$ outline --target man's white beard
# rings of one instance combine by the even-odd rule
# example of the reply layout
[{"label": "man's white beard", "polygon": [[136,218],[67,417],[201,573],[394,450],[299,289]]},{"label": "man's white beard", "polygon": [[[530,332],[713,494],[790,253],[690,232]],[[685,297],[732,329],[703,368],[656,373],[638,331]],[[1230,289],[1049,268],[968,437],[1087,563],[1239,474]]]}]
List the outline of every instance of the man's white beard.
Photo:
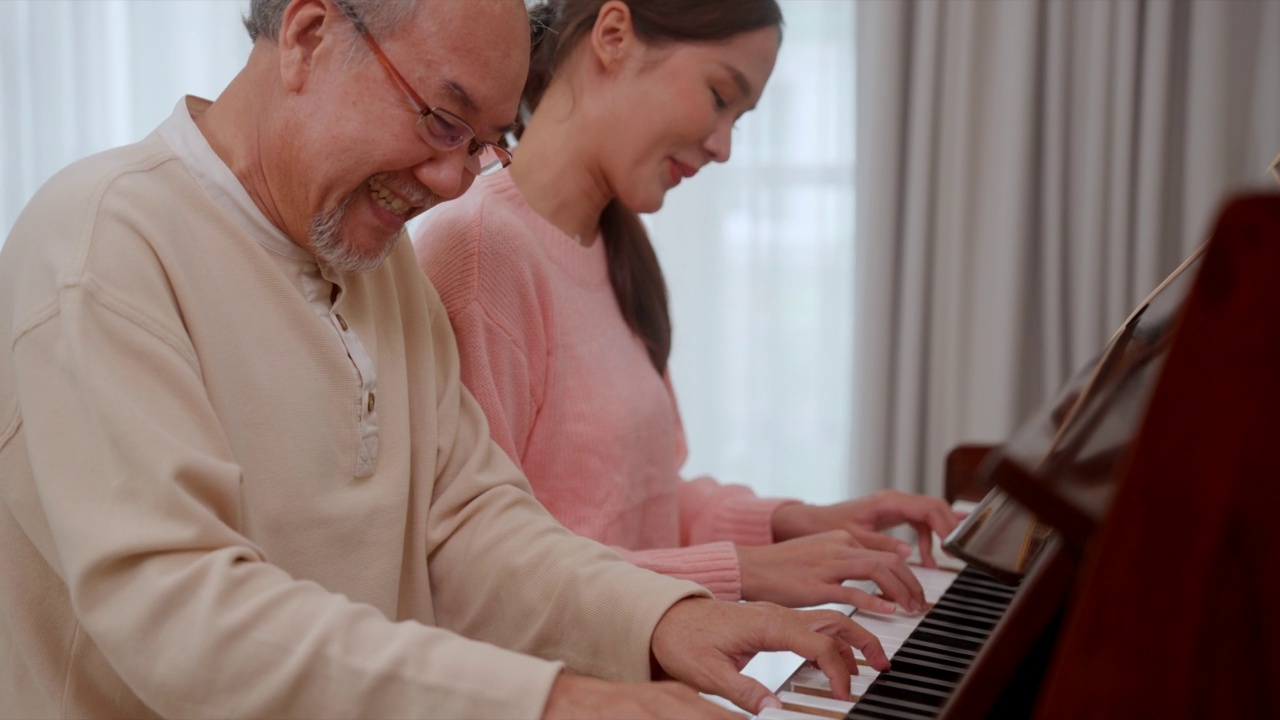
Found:
[{"label": "man's white beard", "polygon": [[343,239],[342,224],[347,211],[356,199],[359,190],[346,196],[339,205],[328,211],[317,213],[313,218],[310,229],[311,250],[320,262],[341,272],[352,273],[368,272],[377,268],[394,248],[400,234],[399,230],[379,245],[369,249],[358,249]]}]

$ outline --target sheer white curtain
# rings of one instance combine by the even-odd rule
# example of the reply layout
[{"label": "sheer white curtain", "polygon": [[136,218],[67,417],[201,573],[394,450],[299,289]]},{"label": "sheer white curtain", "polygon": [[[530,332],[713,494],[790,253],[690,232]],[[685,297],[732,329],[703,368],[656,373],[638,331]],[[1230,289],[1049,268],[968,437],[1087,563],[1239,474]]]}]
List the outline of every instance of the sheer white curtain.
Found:
[{"label": "sheer white curtain", "polygon": [[686,474],[708,473],[723,481],[747,484],[766,496],[796,496],[819,503],[845,498],[854,490],[848,483],[851,381],[854,237],[854,55],[851,45],[856,2],[824,0],[781,0],[786,25],[779,61],[758,108],[738,122],[729,163],[708,168],[667,196],[664,208],[646,219],[669,285],[674,329],[672,373],[690,444]]},{"label": "sheer white curtain", "polygon": [[944,453],[962,441],[1001,441],[1075,369],[1092,357],[1131,308],[1203,240],[1220,202],[1231,191],[1270,184],[1265,168],[1280,146],[1280,3],[1273,0],[864,0],[858,2],[859,142],[859,339],[866,351],[858,356],[857,474],[866,482],[891,484],[907,490],[939,491]]},{"label": "sheer white curtain", "polygon": [[4,18],[0,25],[0,176],[0,244],[28,199],[48,177],[71,162],[92,153],[139,140],[167,117],[180,97],[186,93],[212,98],[226,85],[246,60],[251,43],[240,21],[248,0],[190,0],[159,2],[150,0],[10,0],[3,3]]}]

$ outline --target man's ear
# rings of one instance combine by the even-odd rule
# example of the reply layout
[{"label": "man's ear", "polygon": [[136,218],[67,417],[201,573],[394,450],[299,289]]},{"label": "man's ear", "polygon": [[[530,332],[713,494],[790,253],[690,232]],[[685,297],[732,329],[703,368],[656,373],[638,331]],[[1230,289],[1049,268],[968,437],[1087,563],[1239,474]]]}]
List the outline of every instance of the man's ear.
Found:
[{"label": "man's ear", "polygon": [[296,92],[304,87],[314,66],[316,52],[325,38],[332,35],[336,12],[323,0],[296,0],[289,3],[283,14],[278,40],[282,81],[287,91]]},{"label": "man's ear", "polygon": [[629,6],[620,0],[609,0],[600,9],[591,32],[591,46],[596,59],[607,72],[615,72],[631,54],[639,50],[639,43],[635,33]]}]

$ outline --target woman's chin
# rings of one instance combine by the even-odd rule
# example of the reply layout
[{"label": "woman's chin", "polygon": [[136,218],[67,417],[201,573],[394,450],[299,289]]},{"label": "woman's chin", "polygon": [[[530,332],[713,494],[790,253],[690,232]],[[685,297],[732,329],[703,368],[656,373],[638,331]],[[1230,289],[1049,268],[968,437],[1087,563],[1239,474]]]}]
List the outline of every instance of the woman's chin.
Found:
[{"label": "woman's chin", "polygon": [[655,195],[651,195],[640,198],[635,198],[633,202],[626,199],[620,198],[624,205],[638,213],[647,214],[656,212],[662,208],[664,204],[666,192],[664,191]]}]

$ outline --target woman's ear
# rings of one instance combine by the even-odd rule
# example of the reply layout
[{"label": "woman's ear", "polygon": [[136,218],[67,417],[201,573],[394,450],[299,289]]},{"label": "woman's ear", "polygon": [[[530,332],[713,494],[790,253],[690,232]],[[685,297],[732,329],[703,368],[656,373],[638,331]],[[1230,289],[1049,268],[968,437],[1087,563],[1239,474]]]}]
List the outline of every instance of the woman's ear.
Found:
[{"label": "woman's ear", "polygon": [[629,55],[636,51],[638,43],[635,33],[629,6],[621,0],[609,0],[600,9],[591,33],[591,47],[598,61],[607,72],[613,72],[624,64]]},{"label": "woman's ear", "polygon": [[288,4],[282,17],[279,35],[275,40],[278,44],[281,76],[284,87],[292,92],[297,92],[305,85],[313,68],[316,52],[327,35],[331,34],[334,20],[329,7],[323,0],[303,0]]}]

